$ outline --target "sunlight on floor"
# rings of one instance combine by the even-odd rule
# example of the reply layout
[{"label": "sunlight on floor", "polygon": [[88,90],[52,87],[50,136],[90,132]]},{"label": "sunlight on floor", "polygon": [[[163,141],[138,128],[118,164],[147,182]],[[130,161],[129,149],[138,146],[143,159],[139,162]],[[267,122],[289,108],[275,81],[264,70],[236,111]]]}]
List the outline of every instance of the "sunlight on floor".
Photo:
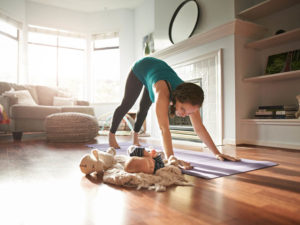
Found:
[{"label": "sunlight on floor", "polygon": [[93,221],[97,224],[121,224],[124,219],[124,193],[116,190],[106,185],[94,184],[89,181],[84,184],[80,180],[81,174],[75,173],[73,177],[71,173],[69,180],[56,180],[46,178],[37,182],[24,180],[6,182],[1,184],[0,189],[0,212],[1,210],[0,224],[10,225],[21,224],[35,225],[72,224],[84,224],[88,221]]}]

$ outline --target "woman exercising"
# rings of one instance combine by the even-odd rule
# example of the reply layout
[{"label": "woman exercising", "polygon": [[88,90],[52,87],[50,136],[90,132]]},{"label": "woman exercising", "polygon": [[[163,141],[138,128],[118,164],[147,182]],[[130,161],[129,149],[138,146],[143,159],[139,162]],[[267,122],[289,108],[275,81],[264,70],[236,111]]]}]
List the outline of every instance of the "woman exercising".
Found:
[{"label": "woman exercising", "polygon": [[202,122],[199,109],[202,105],[204,98],[204,94],[201,87],[192,83],[187,83],[180,79],[174,70],[164,61],[151,57],[146,57],[136,62],[129,74],[126,83],[124,96],[122,102],[117,108],[114,113],[109,135],[109,146],[116,148],[120,148],[115,137],[115,133],[122,119],[135,103],[144,86],[145,86],[137,114],[134,127],[133,142],[134,145],[139,145],[138,134],[146,117],[151,104],[155,102],[155,111],[161,134],[164,152],[167,158],[174,154],[172,144],[171,134],[169,128],[169,114],[172,116],[176,115],[180,117],[184,117],[189,116],[195,131],[198,136],[215,155],[218,160],[227,160],[236,161],[237,159],[219,152],[205,127]]}]

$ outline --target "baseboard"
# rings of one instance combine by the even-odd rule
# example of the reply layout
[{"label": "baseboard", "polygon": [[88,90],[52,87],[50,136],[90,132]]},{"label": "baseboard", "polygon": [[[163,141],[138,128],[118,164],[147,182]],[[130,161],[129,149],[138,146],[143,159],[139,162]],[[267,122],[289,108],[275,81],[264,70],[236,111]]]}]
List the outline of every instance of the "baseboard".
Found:
[{"label": "baseboard", "polygon": [[300,144],[293,144],[279,143],[266,141],[254,140],[239,140],[237,144],[246,144],[262,146],[270,147],[283,148],[287,149],[300,150]]},{"label": "baseboard", "polygon": [[223,145],[236,145],[237,143],[236,144],[236,139],[223,139]]}]

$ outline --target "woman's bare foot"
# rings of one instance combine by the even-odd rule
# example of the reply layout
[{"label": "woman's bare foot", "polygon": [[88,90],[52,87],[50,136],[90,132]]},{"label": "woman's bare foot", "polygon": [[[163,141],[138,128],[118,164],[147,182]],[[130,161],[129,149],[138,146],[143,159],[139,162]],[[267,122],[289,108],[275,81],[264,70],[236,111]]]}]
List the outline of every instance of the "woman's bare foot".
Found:
[{"label": "woman's bare foot", "polygon": [[140,146],[139,139],[138,138],[138,134],[139,133],[135,132],[133,134],[133,145]]},{"label": "woman's bare foot", "polygon": [[114,147],[116,149],[120,149],[120,147],[117,142],[115,136],[116,135],[110,132],[109,133],[109,145],[110,147]]}]

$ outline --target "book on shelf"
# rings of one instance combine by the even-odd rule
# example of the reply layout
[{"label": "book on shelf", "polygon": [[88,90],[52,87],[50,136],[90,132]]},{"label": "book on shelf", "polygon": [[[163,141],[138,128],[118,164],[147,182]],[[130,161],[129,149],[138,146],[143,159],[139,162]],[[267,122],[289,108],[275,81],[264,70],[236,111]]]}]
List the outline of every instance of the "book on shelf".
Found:
[{"label": "book on shelf", "polygon": [[297,111],[297,105],[270,105],[268,106],[259,106],[257,111],[255,113],[254,117],[260,119],[293,119],[295,118],[295,114]]},{"label": "book on shelf", "polygon": [[260,119],[287,119],[286,115],[255,115],[255,118]]},{"label": "book on shelf", "polygon": [[289,110],[294,111],[298,109],[297,105],[291,104],[293,105],[272,105],[258,106],[258,109],[261,110]]},{"label": "book on shelf", "polygon": [[255,113],[255,115],[260,116],[264,116],[271,115],[272,116],[274,114],[273,111],[267,110],[257,110]]}]

